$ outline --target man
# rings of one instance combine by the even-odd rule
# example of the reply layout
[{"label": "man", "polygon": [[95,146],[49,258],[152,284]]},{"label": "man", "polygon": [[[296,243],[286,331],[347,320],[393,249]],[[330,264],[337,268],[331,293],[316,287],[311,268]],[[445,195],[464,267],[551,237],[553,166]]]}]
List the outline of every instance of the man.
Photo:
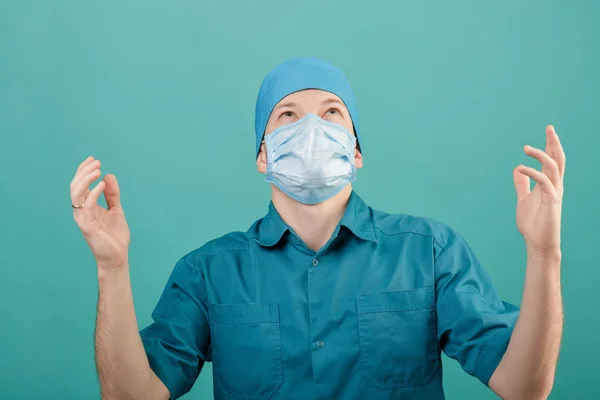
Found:
[{"label": "man", "polygon": [[[129,232],[123,213],[116,177],[108,174],[91,192],[87,187],[100,176],[100,162],[90,157],[81,164],[70,187],[75,217],[98,262],[99,292],[96,338],[96,360],[104,399],[176,399],[189,391],[206,361],[212,361],[215,399],[443,399],[441,351],[458,361],[464,369],[505,399],[544,399],[551,391],[562,332],[560,224],[565,156],[552,125],[546,128],[546,152],[526,146],[524,152],[543,163],[542,171],[519,165],[513,172],[518,201],[516,223],[527,244],[526,279],[521,309],[502,301],[464,238],[446,225],[427,218],[389,214],[369,208],[351,188],[363,160],[357,111],[351,88],[342,73],[330,63],[314,58],[296,58],[280,64],[263,79],[256,106],[256,165],[273,189],[267,215],[254,223],[247,232],[232,232],[180,257],[152,315],[154,322],[138,332],[129,278],[128,252]],[[101,191],[105,194],[108,210],[96,205]],[[538,183],[530,192],[530,176]]]}]

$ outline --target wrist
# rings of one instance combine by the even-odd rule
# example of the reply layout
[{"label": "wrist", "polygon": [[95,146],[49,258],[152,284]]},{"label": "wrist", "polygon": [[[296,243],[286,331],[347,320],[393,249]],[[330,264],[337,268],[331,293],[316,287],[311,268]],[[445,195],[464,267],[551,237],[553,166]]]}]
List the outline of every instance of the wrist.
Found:
[{"label": "wrist", "polygon": [[128,274],[129,270],[129,266],[127,260],[119,264],[114,264],[108,265],[101,263],[97,263],[98,280],[108,280],[121,277]]},{"label": "wrist", "polygon": [[562,258],[562,253],[560,247],[552,248],[541,249],[537,247],[527,245],[527,258],[529,262],[547,264],[560,266]]}]

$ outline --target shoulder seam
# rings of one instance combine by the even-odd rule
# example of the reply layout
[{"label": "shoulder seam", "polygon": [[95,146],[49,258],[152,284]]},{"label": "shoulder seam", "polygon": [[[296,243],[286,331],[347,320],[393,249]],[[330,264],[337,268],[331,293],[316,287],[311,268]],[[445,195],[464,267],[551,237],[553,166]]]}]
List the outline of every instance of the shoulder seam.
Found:
[{"label": "shoulder seam", "polygon": [[210,253],[200,251],[200,255],[210,257],[210,256],[214,256],[229,252],[240,251],[248,250],[250,246],[247,243],[246,246],[242,247],[235,247],[222,250],[214,252],[208,252]]},{"label": "shoulder seam", "polygon": [[443,246],[440,244],[434,236],[434,241],[436,241],[441,248],[442,246],[442,249],[439,254],[435,257],[434,262],[434,264],[437,260],[445,251],[449,246],[450,244],[454,239],[457,235],[457,232],[453,232],[452,236],[447,240],[445,245]]},{"label": "shoulder seam", "polygon": [[429,234],[422,233],[411,230],[403,230],[392,233],[388,233],[384,231],[379,227],[375,225],[374,226],[375,230],[376,229],[386,236],[392,236],[402,234],[407,234],[407,233],[419,235],[425,237],[434,237],[435,239],[435,235],[433,233]]},{"label": "shoulder seam", "polygon": [[[238,236],[238,238],[242,238],[239,236],[243,236],[243,244],[240,244],[241,240],[237,239],[239,240],[232,246],[225,246],[217,244],[212,246],[212,244],[217,242],[221,239],[228,235],[208,241],[204,245],[197,249],[197,255],[207,257],[214,256],[225,253],[235,251],[241,251],[249,249],[250,246],[249,241],[250,235],[246,232],[231,232],[234,233],[241,233],[242,235]],[[211,247],[216,248],[211,250]]]}]

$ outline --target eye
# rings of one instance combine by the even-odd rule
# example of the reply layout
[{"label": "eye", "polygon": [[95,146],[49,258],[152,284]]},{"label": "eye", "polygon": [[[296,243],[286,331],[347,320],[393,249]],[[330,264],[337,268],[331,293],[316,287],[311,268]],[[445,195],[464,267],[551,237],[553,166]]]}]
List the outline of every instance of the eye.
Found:
[{"label": "eye", "polygon": [[331,108],[327,110],[325,114],[322,118],[327,119],[333,119],[338,120],[339,118],[343,118],[343,115],[341,111],[337,108]]},{"label": "eye", "polygon": [[286,111],[282,113],[281,113],[279,118],[292,118],[294,116],[294,112],[290,111]]}]

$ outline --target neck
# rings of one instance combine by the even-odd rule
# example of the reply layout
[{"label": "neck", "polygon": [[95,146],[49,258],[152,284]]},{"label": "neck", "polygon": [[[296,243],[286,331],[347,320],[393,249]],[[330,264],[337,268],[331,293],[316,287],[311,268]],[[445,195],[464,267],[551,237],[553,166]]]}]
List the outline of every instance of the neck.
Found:
[{"label": "neck", "polygon": [[307,205],[294,200],[290,198],[280,191],[276,186],[272,185],[272,200],[275,207],[283,221],[291,227],[294,231],[311,250],[317,251],[323,247],[330,238],[344,214],[352,189],[351,185],[349,184],[337,194],[331,198],[323,202],[312,205]]}]

